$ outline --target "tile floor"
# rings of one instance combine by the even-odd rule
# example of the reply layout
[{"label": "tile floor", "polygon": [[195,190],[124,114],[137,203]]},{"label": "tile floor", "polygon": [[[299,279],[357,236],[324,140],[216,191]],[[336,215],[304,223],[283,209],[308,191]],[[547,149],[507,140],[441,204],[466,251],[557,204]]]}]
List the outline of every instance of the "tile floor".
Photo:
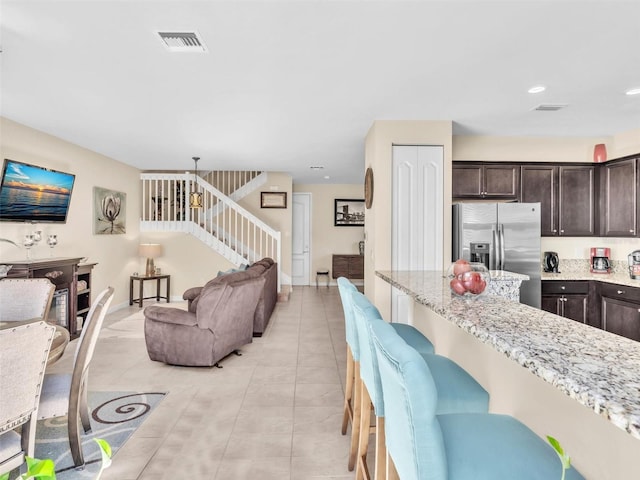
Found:
[{"label": "tile floor", "polygon": [[[168,395],[116,455],[112,466],[104,472],[103,480],[143,480],[200,478],[225,480],[248,479],[270,480],[345,479],[355,477],[347,468],[349,437],[340,435],[346,355],[343,314],[337,288],[297,287],[287,302],[277,304],[269,326],[263,337],[242,349],[242,356],[230,356],[222,362],[224,368],[191,368],[170,366],[149,360],[144,343],[143,315],[135,305],[107,316],[90,371],[89,390],[152,391],[169,391]],[[51,367],[52,371],[70,369],[74,347],[72,343],[63,358]]]}]

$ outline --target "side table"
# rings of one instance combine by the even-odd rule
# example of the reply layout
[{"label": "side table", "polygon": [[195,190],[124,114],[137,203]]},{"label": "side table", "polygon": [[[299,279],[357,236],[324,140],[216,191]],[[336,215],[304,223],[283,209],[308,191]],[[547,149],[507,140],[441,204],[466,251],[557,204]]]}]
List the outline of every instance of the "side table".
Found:
[{"label": "side table", "polygon": [[[170,275],[152,275],[148,276],[144,275],[135,276],[130,276],[129,301],[129,305],[133,305],[134,302],[139,302],[139,308],[142,308],[143,300],[148,299],[155,299],[159,302],[161,298],[166,300],[168,304],[170,301]],[[144,297],[144,282],[148,280],[156,280],[156,296]],[[160,296],[160,285],[162,279],[166,280],[166,296]],[[136,299],[133,298],[134,286],[134,281],[139,281],[139,297]]]}]

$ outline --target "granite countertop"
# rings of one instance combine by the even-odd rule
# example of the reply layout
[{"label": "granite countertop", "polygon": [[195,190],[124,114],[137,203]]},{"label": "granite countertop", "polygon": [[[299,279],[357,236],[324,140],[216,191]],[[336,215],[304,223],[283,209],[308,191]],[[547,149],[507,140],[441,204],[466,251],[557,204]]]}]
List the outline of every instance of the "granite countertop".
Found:
[{"label": "granite countertop", "polygon": [[414,298],[416,302],[426,306],[527,369],[636,438],[640,439],[640,343],[522,304],[494,296],[465,299],[452,295],[448,283],[442,272],[377,271],[376,275]]},{"label": "granite countertop", "polygon": [[500,270],[490,270],[490,276],[492,281],[525,281],[531,278],[527,275],[511,272]]},{"label": "granite countertop", "polygon": [[631,279],[628,270],[627,262],[617,261],[612,261],[613,267],[611,273],[591,273],[589,269],[589,261],[580,259],[574,260],[565,260],[560,262],[559,273],[552,273],[542,272],[541,277],[542,280],[558,280],[562,281],[583,280],[592,280],[640,288],[640,279]]}]

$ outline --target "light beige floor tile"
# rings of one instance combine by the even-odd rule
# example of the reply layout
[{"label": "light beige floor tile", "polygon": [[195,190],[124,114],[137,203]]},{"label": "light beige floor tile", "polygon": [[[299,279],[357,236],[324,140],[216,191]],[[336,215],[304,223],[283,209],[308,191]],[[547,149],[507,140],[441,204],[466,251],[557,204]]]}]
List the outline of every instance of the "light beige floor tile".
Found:
[{"label": "light beige floor tile", "polygon": [[344,400],[344,394],[341,385],[337,383],[335,384],[297,384],[295,394],[295,406],[321,406],[342,405]]},{"label": "light beige floor tile", "polygon": [[296,381],[296,373],[297,367],[292,365],[293,366],[262,366],[254,371],[251,381],[252,384],[286,383],[291,384]]},{"label": "light beige floor tile", "polygon": [[348,452],[346,452],[343,458],[338,459],[334,458],[328,458],[323,455],[315,455],[307,457],[292,457],[291,466],[291,480],[304,480],[349,479],[353,480],[355,477],[355,472],[349,472],[347,467],[348,461]]},{"label": "light beige floor tile", "polygon": [[290,479],[290,457],[278,457],[254,459],[247,459],[225,458],[220,462],[217,474],[216,479],[221,480],[286,480]]},{"label": "light beige floor tile", "polygon": [[293,406],[295,386],[292,382],[291,384],[251,384],[247,390],[243,403],[243,407],[250,406]]},{"label": "light beige floor tile", "polygon": [[318,433],[329,433],[333,435],[340,432],[342,424],[343,414],[343,408],[339,406],[304,407],[298,406],[294,410],[294,433],[312,435]]},{"label": "light beige floor tile", "polygon": [[229,459],[233,458],[240,459],[250,459],[280,457],[287,457],[291,456],[291,450],[292,434],[257,434],[249,435],[242,433],[234,433],[229,440],[227,448],[224,454],[224,459]]},{"label": "light beige floor tile", "polygon": [[293,430],[293,422],[294,416],[293,407],[273,406],[255,406],[253,407],[243,407],[238,414],[233,431],[234,434],[292,434]]},{"label": "light beige floor tile", "polygon": [[325,383],[330,384],[339,384],[340,382],[339,374],[337,366],[335,364],[332,366],[320,367],[298,366],[296,380],[297,384],[311,384],[309,383],[321,384]]}]

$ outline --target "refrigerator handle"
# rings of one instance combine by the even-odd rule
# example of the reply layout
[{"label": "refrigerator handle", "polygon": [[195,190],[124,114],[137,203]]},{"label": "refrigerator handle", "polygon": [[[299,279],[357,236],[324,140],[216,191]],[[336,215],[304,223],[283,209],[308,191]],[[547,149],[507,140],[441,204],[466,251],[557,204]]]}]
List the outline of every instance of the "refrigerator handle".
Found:
[{"label": "refrigerator handle", "polygon": [[500,254],[499,258],[500,264],[499,270],[504,270],[505,261],[504,230],[504,226],[503,224],[499,224],[499,234]]},{"label": "refrigerator handle", "polygon": [[499,250],[498,251],[497,237],[495,227],[492,227],[492,239],[490,256],[489,269],[494,270],[498,269],[498,261],[497,257]]}]

